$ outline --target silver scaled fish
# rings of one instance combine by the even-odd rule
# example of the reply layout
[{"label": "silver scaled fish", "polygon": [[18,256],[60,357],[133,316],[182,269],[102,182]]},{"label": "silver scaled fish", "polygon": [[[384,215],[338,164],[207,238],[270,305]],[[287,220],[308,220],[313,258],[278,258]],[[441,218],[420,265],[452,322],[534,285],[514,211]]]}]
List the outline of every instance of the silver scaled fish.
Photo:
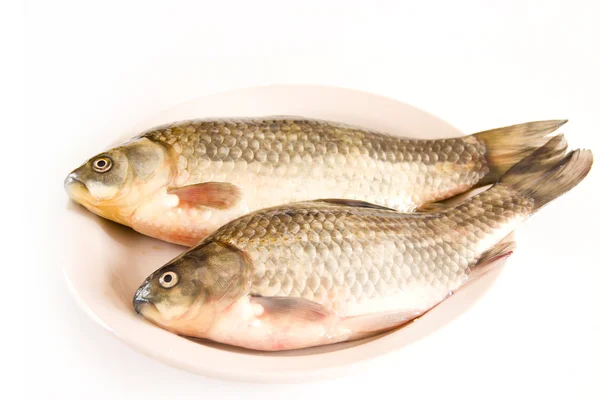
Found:
[{"label": "silver scaled fish", "polygon": [[133,302],[136,311],[151,322],[180,335],[201,338],[253,349],[271,351],[302,348],[362,338],[397,327],[423,314],[465,285],[503,262],[513,252],[513,243],[503,240],[521,223],[545,205],[577,185],[589,173],[593,160],[590,150],[567,151],[564,139],[561,134],[514,166],[490,188],[454,206],[436,212],[405,214],[373,204],[348,200],[320,200],[283,205],[254,212],[226,224],[194,248],[187,251],[150,275],[136,292]]},{"label": "silver scaled fish", "polygon": [[408,212],[456,195],[474,187],[493,183],[513,165],[547,142],[549,135],[566,121],[541,121],[506,127],[457,138],[434,140],[405,139],[331,122],[294,118],[265,118],[261,119],[204,120],[183,121],[154,128],[119,146],[98,154],[70,173],[65,181],[65,188],[72,199],[98,215],[128,226],[141,233],[167,241],[188,246],[194,245],[221,226],[237,217],[262,208],[293,202],[330,197],[362,200],[400,211]]}]

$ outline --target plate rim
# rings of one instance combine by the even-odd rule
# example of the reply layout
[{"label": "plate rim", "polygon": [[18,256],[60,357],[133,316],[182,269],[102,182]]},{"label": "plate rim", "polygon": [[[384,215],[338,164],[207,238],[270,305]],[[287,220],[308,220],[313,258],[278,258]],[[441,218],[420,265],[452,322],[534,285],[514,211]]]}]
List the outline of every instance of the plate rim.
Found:
[{"label": "plate rim", "polygon": [[[366,367],[367,363],[391,355],[412,344],[423,339],[426,335],[397,348],[393,347],[377,346],[369,352],[359,357],[352,357],[351,361],[331,365],[321,366],[317,369],[309,371],[303,370],[301,374],[296,370],[275,370],[269,371],[269,375],[265,376],[265,371],[259,372],[232,370],[215,369],[208,366],[202,367],[198,364],[192,364],[171,356],[150,349],[139,341],[133,340],[113,327],[110,321],[106,321],[97,311],[93,309],[81,295],[69,274],[68,268],[65,264],[62,268],[63,278],[69,291],[80,308],[95,322],[127,346],[144,355],[174,368],[212,378],[228,380],[261,383],[288,383],[321,380],[345,375],[352,370],[362,369]],[[391,102],[423,117],[430,119],[448,131],[454,131],[457,138],[465,134],[446,121],[428,112],[399,100],[390,97],[361,90],[331,85],[299,84],[274,84],[270,85],[249,86],[237,89],[231,89],[211,92],[175,105],[155,114],[155,118],[151,118],[132,124],[139,129],[144,124],[148,127],[148,121],[158,118],[172,110],[192,104],[214,96],[226,96],[246,91],[265,90],[296,90],[303,88],[310,90],[351,92],[356,95],[377,98],[381,101]],[[341,355],[359,351],[373,342],[385,342],[398,333],[394,331],[367,343],[341,349],[326,353],[320,353],[300,356],[307,358],[320,357],[326,354],[334,354]],[[163,330],[144,321],[153,328]],[[306,114],[307,119],[313,117]],[[409,329],[408,325],[401,329]],[[182,340],[188,339],[178,337]],[[294,358],[299,356],[290,356]]]}]

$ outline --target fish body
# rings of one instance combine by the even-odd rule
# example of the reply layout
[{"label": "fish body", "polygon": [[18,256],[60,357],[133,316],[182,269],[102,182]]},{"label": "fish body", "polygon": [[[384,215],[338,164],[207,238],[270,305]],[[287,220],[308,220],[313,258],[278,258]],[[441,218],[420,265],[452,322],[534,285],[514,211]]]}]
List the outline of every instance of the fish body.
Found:
[{"label": "fish body", "polygon": [[93,157],[67,177],[65,188],[72,198],[96,214],[128,226],[146,235],[188,246],[194,245],[224,224],[246,213],[277,205],[319,198],[339,198],[360,200],[406,212],[449,198],[474,187],[493,183],[513,165],[547,142],[549,135],[566,121],[543,121],[511,126],[457,138],[434,140],[404,139],[378,132],[332,122],[299,118],[272,117],[260,119],[200,120],[182,121],[153,128],[122,145]]},{"label": "fish body", "polygon": [[557,136],[509,170],[493,187],[455,206],[433,213],[405,214],[376,205],[354,201],[322,200],[283,205],[254,212],[237,219],[217,230],[198,246],[184,253],[155,272],[139,288],[133,301],[136,311],[156,324],[181,335],[205,338],[238,346],[269,351],[300,348],[361,338],[402,325],[427,311],[472,280],[500,264],[512,253],[513,244],[502,242],[516,227],[546,204],[570,189],[585,177],[592,165],[591,151],[579,150],[566,154],[566,143],[562,136]]}]

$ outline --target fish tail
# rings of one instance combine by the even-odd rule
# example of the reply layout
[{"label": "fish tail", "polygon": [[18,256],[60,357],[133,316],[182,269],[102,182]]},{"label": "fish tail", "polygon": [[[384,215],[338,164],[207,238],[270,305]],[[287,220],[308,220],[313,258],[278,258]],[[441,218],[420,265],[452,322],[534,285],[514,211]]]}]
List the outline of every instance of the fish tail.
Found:
[{"label": "fish tail", "polygon": [[512,167],[500,180],[498,184],[515,190],[521,195],[533,199],[535,212],[546,204],[562,195],[574,187],[586,177],[590,170],[593,163],[593,156],[591,151],[586,149],[580,149],[566,153],[567,149],[567,143],[562,134],[552,138],[543,146]]},{"label": "fish tail", "polygon": [[567,120],[548,120],[546,121],[538,121],[504,127],[477,133],[473,135],[480,141],[484,141],[486,148],[486,155],[485,155],[490,172],[484,177],[480,183],[481,186],[494,183],[513,166],[542,146],[549,140],[549,135],[567,122]]}]

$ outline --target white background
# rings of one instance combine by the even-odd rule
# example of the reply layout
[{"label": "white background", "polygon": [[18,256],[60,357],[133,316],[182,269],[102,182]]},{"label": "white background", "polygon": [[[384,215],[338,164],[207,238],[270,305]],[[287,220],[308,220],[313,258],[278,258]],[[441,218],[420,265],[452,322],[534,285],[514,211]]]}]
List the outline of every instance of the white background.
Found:
[{"label": "white background", "polygon": [[[600,264],[597,259],[598,166],[580,186],[533,218],[519,232],[519,246],[529,250],[514,254],[521,270],[508,266],[485,297],[448,326],[360,374],[339,379],[299,385],[255,385],[212,380],[167,367],[130,350],[89,319],[70,298],[61,275],[61,260],[49,216],[67,201],[61,182],[71,168],[60,157],[88,141],[104,147],[103,137],[159,111],[207,93],[241,87],[279,83],[325,84],[365,90],[404,101],[441,117],[466,133],[536,119],[570,118],[564,130],[570,143],[600,152],[598,115],[600,108],[599,14],[594,2],[562,1],[383,2],[321,1],[211,1],[207,2],[91,1],[27,1],[24,24],[26,41],[25,78],[26,112],[22,135],[10,166],[28,179],[19,180],[24,187],[15,199],[25,199],[25,231],[18,242],[35,245],[10,265],[24,274],[15,303],[23,304],[16,331],[24,345],[18,357],[24,366],[25,397],[43,399],[118,398],[227,398],[295,399],[355,396],[377,398],[503,398],[510,397],[600,398],[600,350]],[[415,364],[396,368],[404,356]],[[5,32],[3,36],[16,39],[20,31]]]}]

